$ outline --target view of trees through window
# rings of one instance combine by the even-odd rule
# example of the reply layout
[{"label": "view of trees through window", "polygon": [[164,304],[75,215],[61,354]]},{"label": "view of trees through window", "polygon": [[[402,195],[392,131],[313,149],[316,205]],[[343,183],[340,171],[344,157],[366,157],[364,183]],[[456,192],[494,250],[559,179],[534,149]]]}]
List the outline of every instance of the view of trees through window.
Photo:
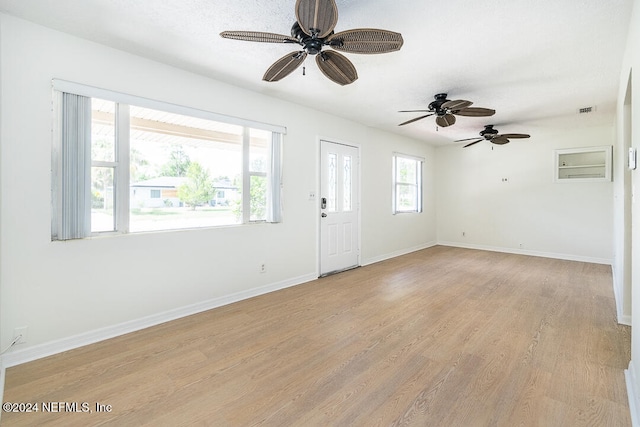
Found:
[{"label": "view of trees through window", "polygon": [[128,149],[116,139],[117,103],[93,98],[92,103],[92,178],[91,232],[118,230],[114,219],[117,201],[116,192],[124,191],[128,194],[129,210],[129,232],[148,231],[238,224],[243,222],[243,143],[249,131],[249,220],[254,221],[264,220],[266,216],[267,178],[271,132],[246,128],[236,125],[133,106],[129,107],[128,157],[129,189],[121,189],[117,180],[119,163],[117,149]]}]

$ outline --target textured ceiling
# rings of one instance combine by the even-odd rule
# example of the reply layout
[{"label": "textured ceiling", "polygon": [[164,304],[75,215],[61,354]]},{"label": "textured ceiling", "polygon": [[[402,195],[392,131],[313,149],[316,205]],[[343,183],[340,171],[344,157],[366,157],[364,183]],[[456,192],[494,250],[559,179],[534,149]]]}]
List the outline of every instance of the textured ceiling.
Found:
[{"label": "textured ceiling", "polygon": [[[273,62],[288,52],[299,50],[297,45],[255,43],[223,39],[218,34],[225,30],[248,30],[288,34],[295,19],[294,0],[183,0],[177,1],[133,0],[0,0],[0,11],[84,38],[266,94],[332,113],[377,128],[438,144],[451,144],[453,140],[475,136],[487,124],[495,124],[501,133],[514,132],[535,133],[535,128],[590,125],[613,122],[620,70],[633,0],[447,0],[336,0],[339,16],[336,32],[354,28],[380,28],[403,33],[404,45],[400,51],[381,55],[345,54],[357,67],[359,79],[351,85],[339,86],[323,77],[311,56],[305,61],[306,75],[299,69],[279,82],[262,82],[262,75]],[[420,114],[397,112],[401,110],[425,108],[436,93],[449,93],[449,99],[464,99],[474,102],[474,106],[496,109],[496,115],[488,118],[459,117],[455,126],[437,129],[432,117],[401,127],[396,125]],[[578,108],[595,105],[596,112],[578,116]]]}]

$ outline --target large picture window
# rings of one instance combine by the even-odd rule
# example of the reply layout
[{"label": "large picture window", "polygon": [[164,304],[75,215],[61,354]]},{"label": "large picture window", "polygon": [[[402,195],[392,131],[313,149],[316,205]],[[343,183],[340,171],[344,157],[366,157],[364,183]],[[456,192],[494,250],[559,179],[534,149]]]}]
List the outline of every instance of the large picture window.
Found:
[{"label": "large picture window", "polygon": [[396,153],[393,157],[393,213],[422,212],[422,171],[423,159],[421,158]]},{"label": "large picture window", "polygon": [[[63,240],[87,237],[103,233],[125,233],[221,226],[263,221],[280,222],[280,157],[283,128],[259,124],[176,106],[62,82],[57,86],[54,80],[56,122],[53,153],[53,203],[52,240]],[[73,88],[85,93],[72,93]]]}]

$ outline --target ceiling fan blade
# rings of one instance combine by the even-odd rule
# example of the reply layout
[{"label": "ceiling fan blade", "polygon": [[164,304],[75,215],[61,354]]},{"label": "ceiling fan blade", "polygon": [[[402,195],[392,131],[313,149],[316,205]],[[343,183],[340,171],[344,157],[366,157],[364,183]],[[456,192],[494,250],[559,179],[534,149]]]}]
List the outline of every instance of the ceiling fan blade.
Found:
[{"label": "ceiling fan blade", "polygon": [[441,108],[452,110],[460,110],[468,107],[472,105],[473,103],[469,101],[463,100],[451,100],[453,101],[448,101],[444,102],[441,106]]},{"label": "ceiling fan blade", "polygon": [[476,140],[463,146],[463,148],[467,148],[468,147],[478,143],[482,141],[483,139],[484,141],[484,138],[480,138]]},{"label": "ceiling fan blade", "polygon": [[510,142],[508,138],[507,138],[503,135],[498,135],[498,136],[491,138],[490,141],[495,144],[502,145]]},{"label": "ceiling fan blade", "polygon": [[302,51],[298,52],[289,53],[275,62],[266,72],[263,77],[263,80],[271,82],[278,81],[291,73],[301,65],[307,56],[307,52]]},{"label": "ceiling fan blade", "polygon": [[335,0],[297,0],[295,7],[296,18],[301,28],[307,35],[314,36],[318,38],[324,38],[330,34],[334,29],[337,23],[338,17],[338,12]]},{"label": "ceiling fan blade", "polygon": [[498,136],[504,137],[509,139],[528,138],[531,136],[527,134],[522,134],[510,133],[508,134],[503,134]]},{"label": "ceiling fan blade", "polygon": [[482,137],[472,137],[474,138],[469,138],[457,140],[453,141],[456,142],[461,142],[474,140],[478,139],[481,140],[484,138]]},{"label": "ceiling fan blade", "polygon": [[327,40],[332,48],[345,52],[363,54],[376,54],[392,52],[399,50],[403,44],[402,34],[386,30],[378,29],[361,28],[363,29],[354,29],[340,32],[330,36]]},{"label": "ceiling fan blade", "polygon": [[272,33],[248,31],[224,31],[220,33],[221,37],[230,39],[255,42],[280,43],[300,43],[297,39],[290,36]]},{"label": "ceiling fan blade", "polygon": [[320,53],[316,57],[316,61],[318,66],[325,76],[334,82],[342,85],[346,85],[354,82],[358,78],[356,69],[349,59],[339,53],[330,51]]},{"label": "ceiling fan blade", "polygon": [[469,108],[464,108],[453,112],[453,114],[464,116],[477,117],[490,116],[495,114],[495,110],[491,109],[484,108],[478,107],[467,107]]},{"label": "ceiling fan blade", "polygon": [[433,115],[436,113],[432,113],[430,114],[424,115],[404,122],[399,124],[398,126],[402,126],[422,119]]},{"label": "ceiling fan blade", "polygon": [[436,124],[441,127],[447,127],[452,125],[455,124],[456,120],[455,116],[447,113],[446,115],[436,117]]}]

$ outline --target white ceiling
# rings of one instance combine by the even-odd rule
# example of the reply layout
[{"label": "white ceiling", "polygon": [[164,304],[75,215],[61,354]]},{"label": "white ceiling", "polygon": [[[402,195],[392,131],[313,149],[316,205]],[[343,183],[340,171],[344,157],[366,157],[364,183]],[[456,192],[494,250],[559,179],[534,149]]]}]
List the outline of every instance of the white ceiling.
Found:
[{"label": "white ceiling", "polygon": [[[402,33],[405,43],[400,51],[381,55],[345,54],[357,67],[359,79],[351,85],[340,86],[326,79],[317,68],[313,57],[306,58],[306,76],[301,68],[279,82],[262,82],[262,75],[273,62],[288,52],[298,50],[298,45],[255,43],[223,39],[218,34],[225,30],[248,30],[288,34],[295,19],[294,0],[186,0],[174,1],[140,0],[0,0],[0,11],[87,39],[279,98],[325,111],[374,127],[437,144],[452,144],[452,140],[473,137],[487,124],[495,124],[501,133],[513,132],[534,134],[539,127],[575,126],[613,123],[623,52],[633,0],[336,0],[339,16],[336,32],[354,28],[380,28]],[[454,126],[437,130],[432,117],[401,127],[396,125],[420,114],[397,112],[406,109],[424,109],[439,92],[449,93],[448,99],[469,99],[475,106],[496,109],[496,116],[484,118],[460,117]],[[578,115],[578,108],[595,105],[596,113]]]}]

